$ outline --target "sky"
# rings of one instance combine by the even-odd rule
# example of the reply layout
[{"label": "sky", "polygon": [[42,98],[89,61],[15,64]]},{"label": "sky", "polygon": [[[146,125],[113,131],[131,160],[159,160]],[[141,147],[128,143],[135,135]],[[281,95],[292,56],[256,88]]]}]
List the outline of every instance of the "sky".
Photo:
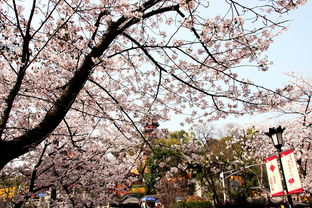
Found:
[{"label": "sky", "polygon": [[269,87],[273,89],[281,86],[287,81],[287,77],[284,73],[288,71],[294,71],[304,73],[311,76],[312,74],[312,21],[312,1],[308,1],[306,5],[294,11],[289,14],[290,24],[289,22],[288,30],[278,37],[273,43],[267,53],[269,59],[275,62],[268,72],[264,73],[261,73],[261,76],[250,76],[254,81],[261,85],[262,84]]},{"label": "sky", "polygon": [[[248,77],[256,83],[256,84],[265,86],[271,89],[275,89],[283,86],[289,79],[285,74],[286,72],[293,71],[305,74],[303,75],[312,77],[312,5],[312,1],[308,0],[307,4],[288,14],[289,23],[288,30],[275,39],[266,54],[273,63],[268,72],[262,73],[264,72],[258,73],[253,69],[244,71],[244,76]],[[231,116],[225,119],[214,122],[215,126],[220,127],[228,123],[233,123],[242,125],[252,120],[254,121],[260,117],[247,115],[239,118],[235,118]],[[174,131],[182,129],[187,130],[192,126],[186,126],[182,127],[178,124],[182,121],[182,118],[178,116],[172,115],[172,119],[167,122],[160,122],[160,128],[166,128],[170,131]]]}]

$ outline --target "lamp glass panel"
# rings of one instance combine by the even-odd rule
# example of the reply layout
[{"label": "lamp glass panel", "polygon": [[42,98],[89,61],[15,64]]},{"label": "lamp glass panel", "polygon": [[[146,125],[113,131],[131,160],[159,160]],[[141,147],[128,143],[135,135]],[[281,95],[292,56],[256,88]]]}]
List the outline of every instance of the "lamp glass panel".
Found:
[{"label": "lamp glass panel", "polygon": [[273,143],[275,146],[279,144],[278,141],[276,133],[275,135],[274,133],[271,137],[273,141]]},{"label": "lamp glass panel", "polygon": [[282,133],[277,133],[276,135],[277,139],[277,143],[278,145],[282,145]]}]

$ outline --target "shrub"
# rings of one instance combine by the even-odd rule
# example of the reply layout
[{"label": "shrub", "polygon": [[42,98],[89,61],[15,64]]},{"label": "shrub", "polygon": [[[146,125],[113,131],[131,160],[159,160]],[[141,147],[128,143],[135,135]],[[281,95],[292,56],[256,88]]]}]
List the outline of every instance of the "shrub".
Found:
[{"label": "shrub", "polygon": [[208,208],[212,207],[212,203],[207,201],[198,201],[192,202],[180,201],[175,204],[175,208]]}]

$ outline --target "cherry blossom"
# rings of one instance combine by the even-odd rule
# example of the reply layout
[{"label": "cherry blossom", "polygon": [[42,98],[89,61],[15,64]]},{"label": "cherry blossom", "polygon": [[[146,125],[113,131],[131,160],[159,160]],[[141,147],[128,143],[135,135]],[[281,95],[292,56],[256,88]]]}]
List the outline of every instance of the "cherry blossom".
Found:
[{"label": "cherry blossom", "polygon": [[[312,173],[311,148],[312,143],[311,136],[311,97],[312,93],[311,78],[294,72],[289,72],[288,75],[292,78],[286,86],[281,89],[277,89],[276,91],[280,92],[280,96],[271,101],[276,103],[271,108],[267,110],[271,113],[267,116],[266,121],[255,122],[239,128],[245,132],[244,137],[239,137],[233,140],[233,142],[240,142],[244,146],[246,155],[254,158],[258,158],[259,162],[265,158],[277,153],[270,138],[264,134],[268,129],[274,127],[281,126],[286,129],[283,133],[283,142],[284,140],[283,150],[292,149],[294,150],[296,156],[298,168],[301,178],[304,190],[310,194],[312,189],[311,184]],[[250,133],[245,131],[249,128]]]},{"label": "cherry blossom", "polygon": [[[217,2],[189,0],[147,0],[141,1],[107,0],[92,1],[88,0],[40,0],[36,1],[0,1],[0,135],[0,170],[14,159],[24,160],[33,166],[38,162],[30,157],[34,154],[40,159],[41,151],[46,146],[40,165],[43,169],[53,165],[55,181],[65,173],[67,181],[58,180],[59,187],[68,185],[72,179],[80,182],[85,185],[93,179],[95,169],[106,171],[105,162],[112,167],[117,166],[108,175],[115,178],[110,181],[120,181],[123,176],[122,172],[129,167],[131,159],[124,166],[109,160],[108,155],[118,152],[124,154],[123,148],[136,153],[140,150],[136,147],[146,140],[141,131],[140,121],[147,115],[154,114],[159,115],[159,120],[168,120],[171,113],[192,115],[186,120],[215,120],[233,114],[239,115],[269,108],[276,105],[270,101],[282,94],[240,78],[241,66],[248,62],[260,70],[266,70],[270,63],[263,54],[271,44],[274,37],[286,28],[284,20],[288,11],[304,4],[305,1],[277,0],[265,2],[257,1],[247,4],[236,1],[220,1],[226,10],[217,14],[206,12]],[[103,160],[101,168],[89,161],[94,157],[99,161]],[[81,173],[73,167],[79,167],[78,162],[84,167]],[[82,173],[86,178],[74,178]],[[71,159],[64,159],[64,153]],[[74,162],[75,155],[80,160]]]}]

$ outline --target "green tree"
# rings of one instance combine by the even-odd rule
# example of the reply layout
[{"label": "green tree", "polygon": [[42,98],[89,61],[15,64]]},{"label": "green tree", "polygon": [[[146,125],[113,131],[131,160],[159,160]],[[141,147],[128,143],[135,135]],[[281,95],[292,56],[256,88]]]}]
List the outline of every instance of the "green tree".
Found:
[{"label": "green tree", "polygon": [[[201,182],[206,190],[207,195],[212,196],[215,206],[222,206],[222,192],[224,191],[220,179],[220,173],[225,173],[226,181],[230,181],[230,175],[237,176],[236,179],[241,179],[240,186],[233,192],[228,191],[227,195],[231,194],[236,198],[244,199],[248,196],[250,196],[250,187],[262,186],[263,170],[257,158],[251,157],[247,154],[248,150],[247,146],[242,145],[242,141],[247,142],[250,137],[255,137],[258,133],[252,129],[248,129],[244,134],[240,134],[236,131],[231,130],[233,126],[227,126],[222,129],[222,137],[218,138],[213,127],[206,125],[204,125],[199,128],[193,128],[198,131],[194,131],[194,143],[198,146],[191,151],[184,153],[187,154],[196,154],[199,159],[193,160],[189,163],[188,167],[193,170],[192,174],[198,178]],[[231,190],[227,188],[226,190]]]},{"label": "green tree", "polygon": [[183,144],[185,144],[190,141],[190,134],[183,130],[179,130],[181,131],[170,132],[166,138],[160,138],[156,140],[156,144],[153,149],[153,153],[148,157],[146,165],[148,170],[148,172],[144,174],[144,181],[147,186],[150,193],[156,193],[155,185],[157,181],[164,177],[166,173],[170,172],[171,168],[176,167],[183,162],[184,158],[183,154],[182,149]]}]

